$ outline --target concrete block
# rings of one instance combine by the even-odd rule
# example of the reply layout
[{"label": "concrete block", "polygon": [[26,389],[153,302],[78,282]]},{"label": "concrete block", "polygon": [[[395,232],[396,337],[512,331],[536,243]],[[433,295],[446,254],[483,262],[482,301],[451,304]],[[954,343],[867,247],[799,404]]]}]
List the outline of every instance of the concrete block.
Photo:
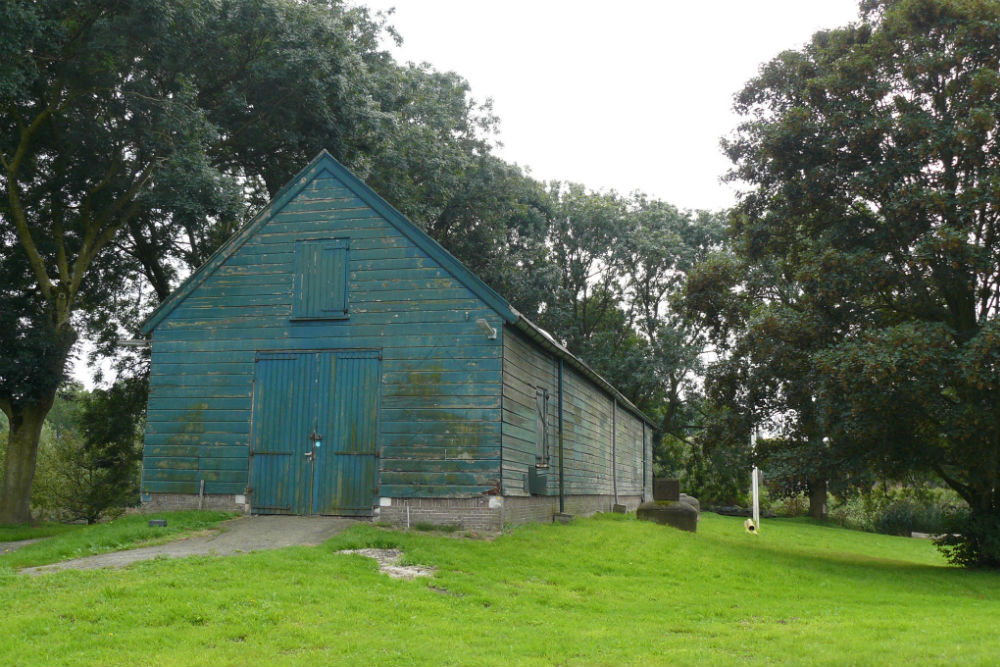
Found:
[{"label": "concrete block", "polygon": [[654,501],[678,501],[680,493],[679,488],[679,479],[674,479],[655,478],[653,485],[653,493]]},{"label": "concrete block", "polygon": [[654,522],[663,525],[669,525],[679,529],[691,532],[696,532],[699,513],[694,507],[683,502],[677,501],[654,501],[640,505],[636,512],[638,519]]}]

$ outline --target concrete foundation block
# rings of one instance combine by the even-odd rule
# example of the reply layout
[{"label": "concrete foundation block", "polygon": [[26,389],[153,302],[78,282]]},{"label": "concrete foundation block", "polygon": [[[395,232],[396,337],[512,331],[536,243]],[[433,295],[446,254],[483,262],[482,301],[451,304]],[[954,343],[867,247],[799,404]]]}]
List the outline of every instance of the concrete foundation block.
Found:
[{"label": "concrete foundation block", "polygon": [[655,478],[653,481],[653,495],[654,501],[675,501],[679,500],[679,480],[675,479]]},{"label": "concrete foundation block", "polygon": [[696,532],[699,514],[697,510],[689,504],[678,501],[654,501],[640,505],[636,512],[638,519],[654,522],[663,525],[667,525],[691,532]]},{"label": "concrete foundation block", "polygon": [[685,493],[679,493],[679,501],[684,502],[690,505],[696,509],[700,513],[700,503],[698,499]]}]

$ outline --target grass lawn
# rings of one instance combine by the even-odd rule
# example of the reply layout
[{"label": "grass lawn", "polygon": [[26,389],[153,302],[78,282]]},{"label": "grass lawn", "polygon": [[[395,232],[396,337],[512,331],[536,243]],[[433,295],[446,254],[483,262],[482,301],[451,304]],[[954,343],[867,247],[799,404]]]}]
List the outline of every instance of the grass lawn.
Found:
[{"label": "grass lawn", "polygon": [[[91,526],[58,524],[43,524],[39,526],[22,526],[0,527],[0,541],[28,539],[46,537],[50,538],[22,547],[16,551],[0,556],[0,573],[4,573],[4,568],[17,568],[41,565],[113,551],[157,544],[176,539],[181,534],[191,534],[214,527],[216,523],[236,515],[232,513],[213,511],[189,511],[130,515],[108,522]],[[148,521],[155,518],[167,519],[167,527],[149,527]]]},{"label": "grass lawn", "polygon": [[[150,561],[119,571],[64,572],[36,577],[20,575],[0,556],[0,664],[313,665],[421,665],[830,664],[987,665],[1000,663],[1000,574],[949,568],[929,542],[854,532],[797,520],[766,520],[760,537],[745,534],[740,520],[705,513],[696,536],[614,514],[579,520],[567,525],[528,525],[490,542],[360,525],[317,548],[294,548],[232,557]],[[402,582],[380,574],[374,561],[360,556],[333,555],[336,550],[368,546],[403,548],[408,562],[439,567],[434,577]]]}]

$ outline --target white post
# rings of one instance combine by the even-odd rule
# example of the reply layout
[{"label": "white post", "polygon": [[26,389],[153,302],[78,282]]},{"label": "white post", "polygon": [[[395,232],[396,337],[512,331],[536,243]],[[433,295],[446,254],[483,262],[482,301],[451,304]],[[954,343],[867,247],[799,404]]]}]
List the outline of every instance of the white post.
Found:
[{"label": "white post", "polygon": [[[754,531],[759,534],[760,530],[759,495],[759,470],[755,464],[752,469],[752,481],[751,485],[752,501],[752,518],[754,525]],[[755,453],[757,441],[757,430],[755,427],[751,433],[751,449]]]},{"label": "white post", "polygon": [[759,469],[754,465],[752,472],[752,495],[753,505],[752,509],[754,526],[755,532],[760,533],[760,527],[759,494]]}]

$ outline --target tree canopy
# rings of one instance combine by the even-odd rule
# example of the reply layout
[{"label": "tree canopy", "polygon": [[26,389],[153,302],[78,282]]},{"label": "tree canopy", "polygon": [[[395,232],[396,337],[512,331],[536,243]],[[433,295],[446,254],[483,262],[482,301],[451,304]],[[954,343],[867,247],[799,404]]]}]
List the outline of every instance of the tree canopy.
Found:
[{"label": "tree canopy", "polygon": [[1000,148],[995,130],[1000,113],[1000,4],[982,0],[870,0],[862,3],[861,21],[844,28],[817,33],[802,50],[784,52],[762,68],[735,99],[744,121],[724,146],[735,165],[731,179],[747,184],[731,222],[737,268],[727,296],[743,301],[742,312],[725,305],[725,295],[705,299],[702,315],[741,312],[744,324],[733,329],[751,374],[773,381],[751,401],[755,410],[776,399],[796,415],[795,428],[807,428],[814,419],[829,438],[831,460],[850,459],[891,475],[916,470],[931,471],[967,500],[973,514],[952,554],[960,561],[1000,566],[1000,355],[997,306],[1000,299]]}]

